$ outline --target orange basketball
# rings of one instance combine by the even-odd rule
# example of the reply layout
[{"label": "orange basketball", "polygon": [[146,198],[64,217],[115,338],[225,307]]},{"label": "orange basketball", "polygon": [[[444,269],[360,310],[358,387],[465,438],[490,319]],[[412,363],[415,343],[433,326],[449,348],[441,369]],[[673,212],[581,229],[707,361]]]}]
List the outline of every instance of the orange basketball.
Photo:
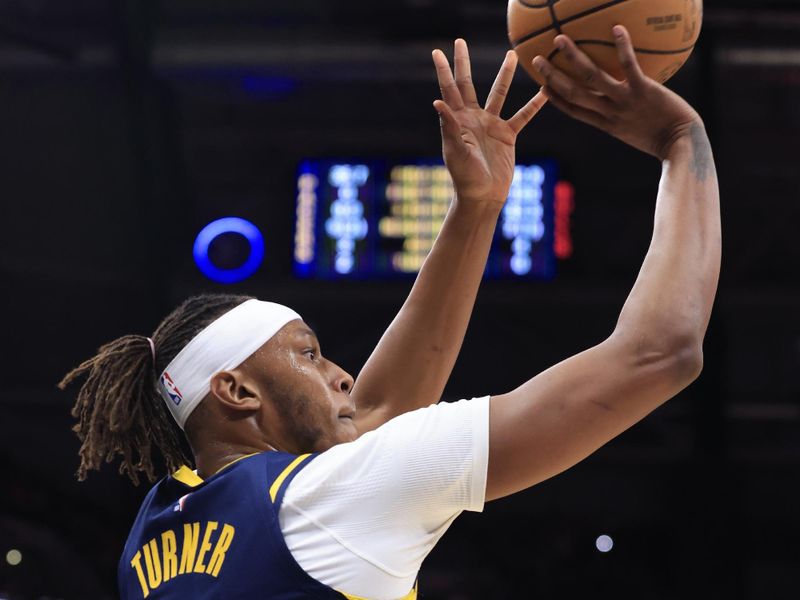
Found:
[{"label": "orange basketball", "polygon": [[508,0],[508,29],[510,41],[526,71],[540,84],[544,83],[532,65],[533,58],[539,54],[547,58],[557,67],[570,74],[568,64],[553,44],[554,38],[561,33],[568,35],[601,68],[619,79],[624,79],[617,57],[612,28],[619,23],[628,29],[642,69],[649,77],[663,83],[678,71],[690,56],[700,33],[703,11],[702,0]]}]

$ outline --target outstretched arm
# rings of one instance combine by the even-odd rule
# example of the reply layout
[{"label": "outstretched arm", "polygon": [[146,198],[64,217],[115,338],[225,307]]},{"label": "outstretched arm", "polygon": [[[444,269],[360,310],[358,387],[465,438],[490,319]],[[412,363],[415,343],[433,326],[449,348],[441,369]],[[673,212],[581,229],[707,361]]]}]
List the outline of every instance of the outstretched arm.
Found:
[{"label": "outstretched arm", "polygon": [[497,220],[507,197],[514,170],[514,149],[517,135],[545,103],[544,94],[538,94],[507,122],[499,116],[516,67],[516,56],[512,51],[507,54],[484,108],[480,107],[472,82],[467,45],[462,39],[455,42],[455,77],[444,54],[439,49],[432,53],[443,98],[433,104],[440,116],[444,160],[454,182],[455,195],[441,230],[406,301],[358,376],[352,392],[357,409],[356,424],[360,432],[371,430],[398,415],[438,401],[460,350],[486,262]]},{"label": "outstretched arm", "polygon": [[545,92],[551,102],[565,113],[596,126],[663,161],[663,172],[656,205],[652,242],[636,282],[622,310],[614,332],[606,341],[545,371],[513,392],[492,398],[490,412],[490,459],[486,499],[498,498],[531,486],[572,466],[654,410],[694,380],[702,369],[702,343],[710,317],[719,275],[721,244],[718,185],[711,149],[701,119],[684,100],[641,74],[627,31],[615,27],[618,50],[627,81],[619,82],[600,70],[564,35],[555,40],[582,78],[574,81],[539,56],[534,63],[546,80]]}]

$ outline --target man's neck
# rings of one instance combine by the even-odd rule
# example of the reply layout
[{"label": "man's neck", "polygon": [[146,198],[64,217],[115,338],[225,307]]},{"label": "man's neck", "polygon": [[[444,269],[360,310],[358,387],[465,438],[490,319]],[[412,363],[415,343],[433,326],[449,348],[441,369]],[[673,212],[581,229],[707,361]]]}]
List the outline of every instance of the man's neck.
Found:
[{"label": "man's neck", "polygon": [[196,466],[198,475],[204,479],[210,477],[234,462],[248,456],[266,451],[275,450],[271,446],[263,447],[257,447],[252,445],[216,443],[202,445],[202,449],[194,452]]}]

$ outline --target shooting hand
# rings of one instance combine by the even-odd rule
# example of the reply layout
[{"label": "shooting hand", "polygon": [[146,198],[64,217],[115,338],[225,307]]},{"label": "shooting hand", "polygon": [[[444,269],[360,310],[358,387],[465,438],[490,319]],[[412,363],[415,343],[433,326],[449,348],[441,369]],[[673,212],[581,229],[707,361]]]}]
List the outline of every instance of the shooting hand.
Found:
[{"label": "shooting hand", "polygon": [[532,63],[547,81],[543,91],[554,105],[568,115],[603,130],[632,146],[663,160],[676,140],[688,133],[694,123],[703,123],[695,110],[681,97],[645,75],[639,66],[629,33],[623,26],[615,26],[614,35],[620,63],[627,79],[619,81],[601,69],[565,35],[556,36],[554,42],[578,76],[573,79],[542,56],[537,56]]},{"label": "shooting hand", "polygon": [[434,50],[433,58],[443,99],[434,101],[434,107],[440,116],[444,160],[453,180],[457,196],[462,201],[483,202],[500,209],[505,202],[513,178],[515,162],[515,143],[518,134],[546,103],[546,97],[540,92],[535,96],[510,119],[504,121],[500,116],[517,64],[517,56],[512,50],[507,53],[484,107],[479,105],[472,81],[470,61],[466,42],[459,38],[455,43],[455,76],[442,50]]}]

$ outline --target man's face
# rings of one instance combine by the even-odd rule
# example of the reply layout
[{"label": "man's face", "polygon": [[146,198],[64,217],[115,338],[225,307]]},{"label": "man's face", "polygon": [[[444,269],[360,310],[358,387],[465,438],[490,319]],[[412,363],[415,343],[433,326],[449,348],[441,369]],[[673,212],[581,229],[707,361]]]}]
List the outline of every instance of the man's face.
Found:
[{"label": "man's face", "polygon": [[353,378],[342,369],[322,356],[319,343],[313,331],[302,320],[295,320],[285,326],[242,365],[258,384],[260,395],[264,400],[259,418],[261,430],[266,434],[268,442],[278,450],[295,453],[322,452],[338,444],[355,440],[359,436],[354,424],[355,406],[349,395],[353,385]]}]

